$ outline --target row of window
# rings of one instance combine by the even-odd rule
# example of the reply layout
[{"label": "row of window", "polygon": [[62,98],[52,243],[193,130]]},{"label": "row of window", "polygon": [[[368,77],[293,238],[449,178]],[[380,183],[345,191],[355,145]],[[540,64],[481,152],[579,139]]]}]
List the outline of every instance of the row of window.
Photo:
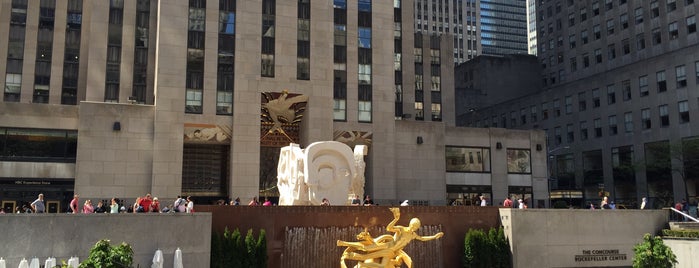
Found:
[{"label": "row of window", "polygon": [[[589,68],[593,63],[598,64],[602,64],[604,55],[606,54],[607,61],[611,61],[617,58],[617,55],[630,55],[634,46],[636,52],[645,49],[647,45],[646,36],[643,32],[635,36],[635,47],[628,38],[621,40],[620,49],[616,43],[608,44],[605,51],[601,48],[594,49],[593,54],[584,51],[580,56],[574,56],[568,59],[569,64],[568,68],[571,73],[576,71],[580,68]],[[542,68],[553,68],[556,64],[560,64],[564,62],[563,53],[558,51],[556,55],[541,55]],[[566,80],[564,69],[560,69],[558,73],[553,72],[545,76],[542,82],[546,85],[553,85],[562,82]],[[660,28],[654,28],[650,33],[650,44],[654,46],[659,45],[663,43],[663,33]],[[696,19],[695,15],[685,18],[685,24],[686,34],[696,34]],[[673,40],[679,38],[678,22],[670,22],[667,28],[668,39]],[[576,47],[577,41],[575,33],[569,36],[569,45],[571,49]],[[588,42],[587,31],[581,31],[581,41],[584,45]],[[549,40],[549,47],[555,47],[554,40]],[[558,46],[562,46],[562,37],[559,37],[557,42]],[[543,52],[546,46],[540,46]]]},{"label": "row of window", "polygon": [[[447,146],[445,150],[446,172],[466,172],[487,173],[491,171],[490,149],[481,147],[467,147]],[[507,164],[507,171],[511,174],[531,174],[531,151],[528,149],[516,149],[506,148]]]},{"label": "row of window", "polygon": [[[540,116],[541,120],[546,120],[550,117],[560,117],[562,113],[569,114],[573,114],[573,95],[564,97],[563,110],[561,108],[561,101],[557,98],[550,102],[543,102],[540,107],[536,105],[531,106],[528,108],[521,108],[519,112],[515,111],[510,111],[509,127],[515,127],[518,125],[534,124],[538,121]],[[650,96],[650,92],[649,79],[648,75],[641,75],[633,84],[637,91],[632,90],[632,80],[625,80],[621,81],[621,97],[623,101],[630,101],[635,96],[641,98]],[[596,88],[589,91],[591,99],[588,99],[588,91],[579,92],[577,95],[577,112],[583,112],[587,110],[589,100],[592,108],[597,108],[602,106],[602,89]],[[675,80],[675,89],[687,88],[687,69],[685,65],[679,65],[674,68]],[[668,91],[668,83],[666,79],[666,70],[662,70],[655,73],[655,78],[654,85],[657,93],[662,93]],[[499,122],[500,127],[508,127],[508,121],[504,113],[500,118],[493,116],[492,120],[484,119],[476,122],[476,126],[497,127]],[[606,95],[607,105],[615,105],[617,102],[617,84],[610,84],[606,86]],[[696,83],[699,84],[699,60],[693,64],[694,68]]]},{"label": "row of window", "polygon": [[77,146],[77,131],[66,130],[28,129],[10,128],[0,128],[0,160],[5,161],[54,162],[75,162]]},{"label": "row of window", "polygon": [[[645,108],[641,109],[641,130],[647,130],[655,126],[662,128],[669,127],[670,123],[669,108],[666,103],[657,107],[657,121],[652,120],[651,108]],[[587,121],[580,121],[578,126],[579,134],[578,136],[581,141],[584,141],[591,137],[598,138],[603,137],[603,127],[601,118],[595,118],[592,122],[592,132],[587,132],[591,129]],[[575,142],[575,128],[574,124],[567,124],[563,130],[560,126],[554,127],[554,132],[552,144],[559,145],[563,143],[562,131],[565,131],[566,136],[565,143],[571,143]],[[684,124],[690,122],[689,104],[687,100],[677,102],[677,119],[679,124]],[[617,115],[612,115],[607,117],[607,136],[614,136],[619,133],[619,129]],[[634,125],[633,112],[627,112],[623,114],[623,129],[624,133],[633,133],[636,127]]]}]

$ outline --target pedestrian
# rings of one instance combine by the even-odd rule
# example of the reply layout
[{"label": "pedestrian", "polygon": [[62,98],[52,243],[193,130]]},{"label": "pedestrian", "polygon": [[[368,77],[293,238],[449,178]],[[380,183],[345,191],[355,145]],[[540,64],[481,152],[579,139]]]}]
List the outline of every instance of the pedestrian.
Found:
[{"label": "pedestrian", "polygon": [[158,197],[154,197],[150,207],[151,208],[150,210],[151,212],[155,212],[157,213],[161,212],[160,209],[160,205]]},{"label": "pedestrian", "polygon": [[84,204],[83,209],[83,213],[86,214],[90,214],[94,213],[94,208],[90,199],[87,199]]},{"label": "pedestrian", "polygon": [[646,197],[642,197],[642,202],[640,206],[640,209],[644,210],[647,204],[647,200]]},{"label": "pedestrian", "polygon": [[503,202],[503,206],[506,207],[512,207],[513,205],[513,203],[510,197],[508,195],[505,200]]},{"label": "pedestrian", "polygon": [[173,204],[173,211],[176,212],[185,212],[185,208],[186,200],[184,199],[179,195],[178,195],[174,203]]},{"label": "pedestrian", "polygon": [[519,200],[518,198],[518,208],[520,209],[524,209],[525,207],[524,201],[520,198]]},{"label": "pedestrian", "polygon": [[191,198],[191,196],[187,196],[186,200],[187,202],[186,209],[186,213],[194,213],[194,203]]},{"label": "pedestrian", "polygon": [[358,197],[358,195],[354,194],[352,195],[351,204],[353,206],[359,206],[361,205],[361,201]]},{"label": "pedestrian", "polygon": [[238,197],[234,200],[233,205],[235,206],[239,206],[240,204],[240,198]]},{"label": "pedestrian", "polygon": [[79,201],[79,196],[78,194],[74,194],[74,197],[70,203],[69,207],[71,211],[72,214],[76,214],[78,213]]},{"label": "pedestrian", "polygon": [[254,196],[248,204],[248,206],[255,206],[259,205],[258,201],[257,200],[257,196],[255,196],[255,198]]},{"label": "pedestrian", "polygon": [[116,198],[112,198],[111,201],[110,209],[110,213],[117,214],[115,213],[119,213],[119,205]]},{"label": "pedestrian", "polygon": [[604,196],[600,204],[600,208],[603,209],[611,209],[608,202],[608,197]]},{"label": "pedestrian", "polygon": [[480,206],[487,206],[487,201],[484,195],[481,195],[480,198]]},{"label": "pedestrian", "polygon": [[370,206],[374,205],[374,203],[370,196],[368,195],[366,195],[364,201],[363,205],[366,206]]},{"label": "pedestrian", "polygon": [[45,213],[44,196],[43,194],[39,194],[37,199],[31,203],[31,208],[33,209],[34,213]]},{"label": "pedestrian", "polygon": [[262,206],[272,206],[272,204],[270,200],[269,201],[268,197],[265,197],[265,201],[263,202]]},{"label": "pedestrian", "polygon": [[104,204],[104,201],[100,200],[97,205],[96,207],[95,205],[94,213],[106,213],[106,208]]},{"label": "pedestrian", "polygon": [[329,200],[327,198],[323,198],[321,204],[319,205],[324,206],[330,206]]},{"label": "pedestrian", "polygon": [[151,210],[151,206],[153,202],[152,198],[150,193],[147,193],[145,197],[141,198],[139,204],[138,203],[140,212],[150,212]]},{"label": "pedestrian", "polygon": [[591,201],[589,205],[590,205],[590,210],[595,210],[595,207],[593,203]]}]

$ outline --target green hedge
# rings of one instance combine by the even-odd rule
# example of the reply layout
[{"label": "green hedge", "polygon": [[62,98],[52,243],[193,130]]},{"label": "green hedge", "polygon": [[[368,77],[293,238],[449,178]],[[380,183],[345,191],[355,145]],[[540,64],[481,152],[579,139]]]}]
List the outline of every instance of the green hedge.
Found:
[{"label": "green hedge", "polygon": [[464,246],[464,250],[463,267],[474,268],[507,268],[512,266],[511,259],[509,242],[504,235],[502,227],[497,229],[491,228],[488,232],[478,229],[469,229],[465,237]]},{"label": "green hedge", "polygon": [[266,234],[265,230],[261,229],[257,238],[254,237],[252,229],[248,230],[247,234],[244,238],[237,227],[232,233],[227,227],[222,235],[216,232],[212,233],[211,246],[211,263],[210,267],[215,268],[219,268],[240,267],[249,268],[253,267],[266,268],[268,259],[267,253]]},{"label": "green hedge", "polygon": [[661,234],[665,237],[671,237],[688,238],[699,239],[699,230],[677,230],[663,229]]}]

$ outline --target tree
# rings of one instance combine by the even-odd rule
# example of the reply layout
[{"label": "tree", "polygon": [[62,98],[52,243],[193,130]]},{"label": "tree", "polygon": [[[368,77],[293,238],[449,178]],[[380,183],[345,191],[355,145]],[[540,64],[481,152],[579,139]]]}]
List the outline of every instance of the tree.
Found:
[{"label": "tree", "polygon": [[634,246],[634,251],[633,268],[671,268],[678,263],[675,255],[669,247],[665,245],[659,236],[654,237],[647,233],[646,232],[642,242]]},{"label": "tree", "polygon": [[133,261],[133,250],[129,244],[123,242],[118,246],[110,246],[110,241],[105,239],[104,239],[97,242],[94,247],[90,250],[90,254],[86,260],[80,264],[79,268],[130,268]]}]

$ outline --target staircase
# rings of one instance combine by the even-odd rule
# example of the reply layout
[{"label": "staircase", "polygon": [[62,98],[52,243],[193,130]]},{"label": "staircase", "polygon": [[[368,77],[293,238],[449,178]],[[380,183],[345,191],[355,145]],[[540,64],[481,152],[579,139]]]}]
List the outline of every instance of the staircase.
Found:
[{"label": "staircase", "polygon": [[688,221],[686,222],[669,222],[669,226],[671,230],[699,230],[699,222],[696,222]]}]

